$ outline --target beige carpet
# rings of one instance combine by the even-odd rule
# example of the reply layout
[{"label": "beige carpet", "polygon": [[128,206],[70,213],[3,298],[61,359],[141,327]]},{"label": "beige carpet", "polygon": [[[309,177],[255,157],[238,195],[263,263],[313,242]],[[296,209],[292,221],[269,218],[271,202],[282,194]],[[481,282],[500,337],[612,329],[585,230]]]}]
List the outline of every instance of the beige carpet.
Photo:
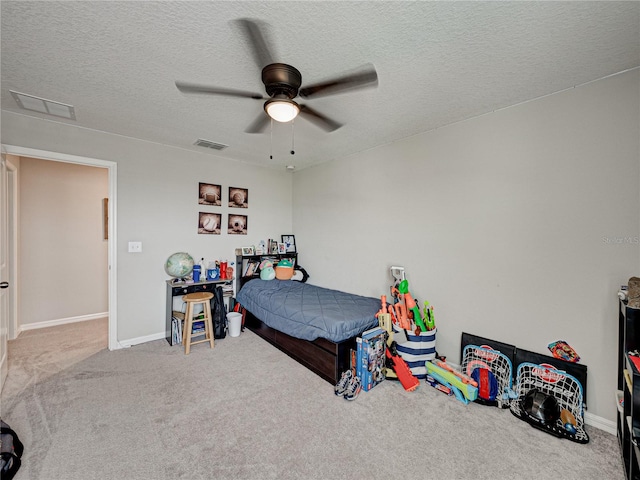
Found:
[{"label": "beige carpet", "polygon": [[333,395],[333,387],[250,332],[243,332],[240,337],[218,340],[213,351],[205,344],[194,346],[190,356],[160,340],[113,352],[106,350],[107,325],[105,320],[25,332],[10,344],[9,376],[2,394],[1,416],[18,432],[25,445],[24,464],[15,479],[71,480],[110,479],[152,480],[173,479],[422,479],[598,479],[624,479],[616,437],[589,426],[590,444],[581,445],[545,434],[516,419],[509,411],[475,404],[465,405],[423,384],[414,392],[405,392],[399,384],[388,380],[350,403]]}]

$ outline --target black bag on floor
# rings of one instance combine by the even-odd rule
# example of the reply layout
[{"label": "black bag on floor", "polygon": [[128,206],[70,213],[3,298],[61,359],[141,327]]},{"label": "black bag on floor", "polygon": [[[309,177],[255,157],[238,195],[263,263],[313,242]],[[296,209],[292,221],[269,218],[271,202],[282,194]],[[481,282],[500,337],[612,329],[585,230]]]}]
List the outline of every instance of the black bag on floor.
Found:
[{"label": "black bag on floor", "polygon": [[212,309],[212,320],[215,339],[221,339],[226,337],[226,315],[222,287],[217,286],[213,292],[214,296],[211,301]]},{"label": "black bag on floor", "polygon": [[15,431],[10,428],[4,421],[0,420],[0,477],[4,480],[9,480],[13,478],[21,465],[21,458],[24,448]]}]

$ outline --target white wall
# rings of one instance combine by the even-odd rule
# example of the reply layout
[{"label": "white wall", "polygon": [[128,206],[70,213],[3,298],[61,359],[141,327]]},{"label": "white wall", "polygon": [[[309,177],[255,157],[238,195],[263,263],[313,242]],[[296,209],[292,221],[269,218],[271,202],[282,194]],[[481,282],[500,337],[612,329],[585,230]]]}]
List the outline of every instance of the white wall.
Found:
[{"label": "white wall", "polygon": [[617,322],[617,289],[639,271],[640,167],[640,72],[634,71],[396,142],[294,174],[294,234],[312,283],[376,297],[389,292],[391,264],[404,266],[413,296],[433,303],[438,330],[437,350],[457,364],[460,360],[460,339],[463,331],[505,342],[548,355],[547,344],[562,338],[575,348],[589,370],[588,408],[591,413],[614,421],[616,409],[612,394],[616,388]]},{"label": "white wall", "polygon": [[21,253],[18,267],[20,274],[20,327],[35,323],[56,321],[108,312],[108,275],[107,242],[103,237],[102,200],[108,196],[108,174],[107,169],[21,157],[19,178],[20,230]]},{"label": "white wall", "polygon": [[[178,251],[188,251],[194,258],[233,259],[235,247],[257,244],[261,239],[274,238],[292,231],[292,177],[290,172],[259,168],[211,154],[195,152],[108,134],[2,111],[2,143],[17,146],[117,162],[117,260],[118,280],[117,335],[120,342],[165,333],[165,282],[168,278],[163,267],[167,256]],[[224,219],[228,213],[246,213],[248,217],[248,235],[229,235],[225,232],[218,236],[197,234],[198,211],[221,212]],[[228,208],[224,202],[222,207],[202,207],[197,204],[199,182],[222,184],[224,200],[229,186],[249,188],[249,207],[245,209]],[[142,241],[143,253],[127,253],[128,241]]]},{"label": "white wall", "polygon": [[[290,173],[258,168],[213,155],[183,150],[2,112],[2,143],[118,162],[118,339],[122,341],[164,332],[165,274],[162,267],[168,254],[184,249],[194,256],[232,258],[234,248],[293,231],[302,264],[310,273],[312,283],[373,296],[388,292],[390,264],[405,265],[413,295],[435,305],[439,352],[457,361],[462,330],[544,353],[549,342],[563,338],[576,349],[589,369],[589,412],[613,420],[617,345],[616,290],[639,270],[640,250],[638,244],[602,240],[640,236],[639,72],[635,71],[414,137],[294,174],[294,188]],[[197,236],[197,186],[200,181],[250,188],[249,236]],[[143,241],[143,254],[127,254],[127,241]],[[232,209],[221,206],[224,216]]]}]

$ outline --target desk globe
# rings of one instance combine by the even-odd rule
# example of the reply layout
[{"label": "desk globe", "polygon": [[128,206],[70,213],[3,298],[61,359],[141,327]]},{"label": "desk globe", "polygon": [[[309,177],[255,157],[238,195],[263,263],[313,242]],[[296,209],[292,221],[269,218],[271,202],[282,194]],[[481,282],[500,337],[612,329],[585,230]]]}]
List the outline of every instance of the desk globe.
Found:
[{"label": "desk globe", "polygon": [[193,270],[194,262],[193,258],[187,252],[178,252],[173,254],[166,260],[164,268],[166,273],[170,276],[175,278],[175,280],[184,278],[191,274]]}]

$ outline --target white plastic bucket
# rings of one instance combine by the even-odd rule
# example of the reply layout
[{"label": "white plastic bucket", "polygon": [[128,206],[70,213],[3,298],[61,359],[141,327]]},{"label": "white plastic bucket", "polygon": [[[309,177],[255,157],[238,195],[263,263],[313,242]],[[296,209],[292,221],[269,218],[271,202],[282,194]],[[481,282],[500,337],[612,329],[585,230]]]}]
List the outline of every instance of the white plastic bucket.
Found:
[{"label": "white plastic bucket", "polygon": [[242,323],[242,314],[235,312],[228,312],[227,315],[229,334],[232,337],[237,337],[240,335]]}]

